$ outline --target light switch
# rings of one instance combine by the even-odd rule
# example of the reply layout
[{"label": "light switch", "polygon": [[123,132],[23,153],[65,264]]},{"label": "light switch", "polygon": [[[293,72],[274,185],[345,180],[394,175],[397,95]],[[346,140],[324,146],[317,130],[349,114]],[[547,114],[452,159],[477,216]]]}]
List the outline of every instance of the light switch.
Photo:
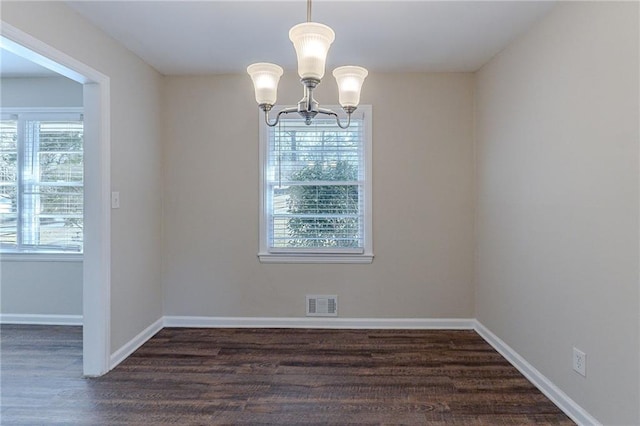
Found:
[{"label": "light switch", "polygon": [[111,193],[111,205],[112,209],[116,209],[120,208],[120,197],[119,192],[118,192],[115,191]]}]

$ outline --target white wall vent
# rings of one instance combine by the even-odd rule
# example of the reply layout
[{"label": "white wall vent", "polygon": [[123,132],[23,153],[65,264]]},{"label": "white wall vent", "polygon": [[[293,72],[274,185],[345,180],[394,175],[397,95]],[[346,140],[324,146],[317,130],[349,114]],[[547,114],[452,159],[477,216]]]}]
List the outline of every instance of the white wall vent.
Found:
[{"label": "white wall vent", "polygon": [[306,295],[306,316],[337,316],[337,295]]}]

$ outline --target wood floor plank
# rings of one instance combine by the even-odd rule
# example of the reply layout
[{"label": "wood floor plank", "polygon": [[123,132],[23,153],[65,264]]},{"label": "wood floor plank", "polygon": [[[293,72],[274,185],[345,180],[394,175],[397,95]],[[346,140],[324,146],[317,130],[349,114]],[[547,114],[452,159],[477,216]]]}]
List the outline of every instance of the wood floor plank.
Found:
[{"label": "wood floor plank", "polygon": [[0,423],[15,425],[107,425],[332,424],[527,425],[569,425],[574,423],[473,331],[405,330],[209,329],[163,329],[115,369],[101,378],[82,378],[82,329],[78,327],[3,325],[0,330]]}]

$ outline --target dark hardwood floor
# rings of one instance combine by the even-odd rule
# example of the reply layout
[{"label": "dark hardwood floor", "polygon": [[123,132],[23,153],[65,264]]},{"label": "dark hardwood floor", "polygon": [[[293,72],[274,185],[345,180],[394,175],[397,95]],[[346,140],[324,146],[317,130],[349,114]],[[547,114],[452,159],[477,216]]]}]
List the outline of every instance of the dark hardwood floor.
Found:
[{"label": "dark hardwood floor", "polygon": [[164,329],[110,373],[98,379],[82,378],[81,327],[3,325],[1,329],[1,423],[8,425],[61,425],[264,424],[385,424],[474,425],[573,424],[568,418],[479,336],[474,331],[323,330],[289,329]]}]

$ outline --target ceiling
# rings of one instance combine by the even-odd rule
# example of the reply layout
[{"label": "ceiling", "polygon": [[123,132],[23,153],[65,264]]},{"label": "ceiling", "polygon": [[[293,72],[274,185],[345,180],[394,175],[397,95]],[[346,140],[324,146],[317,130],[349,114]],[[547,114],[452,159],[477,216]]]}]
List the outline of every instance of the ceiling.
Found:
[{"label": "ceiling", "polygon": [[[328,69],[341,65],[361,65],[372,71],[385,72],[411,71],[452,72],[475,71],[555,6],[553,1],[421,1],[317,0],[313,2],[312,20],[330,25],[336,33],[336,39],[331,48],[327,62]],[[289,27],[306,20],[306,0],[276,1],[263,0],[258,1],[68,1],[71,7],[165,75],[193,75],[242,72],[253,62],[274,62],[289,70],[295,70],[296,60],[294,49],[288,38]]]}]

